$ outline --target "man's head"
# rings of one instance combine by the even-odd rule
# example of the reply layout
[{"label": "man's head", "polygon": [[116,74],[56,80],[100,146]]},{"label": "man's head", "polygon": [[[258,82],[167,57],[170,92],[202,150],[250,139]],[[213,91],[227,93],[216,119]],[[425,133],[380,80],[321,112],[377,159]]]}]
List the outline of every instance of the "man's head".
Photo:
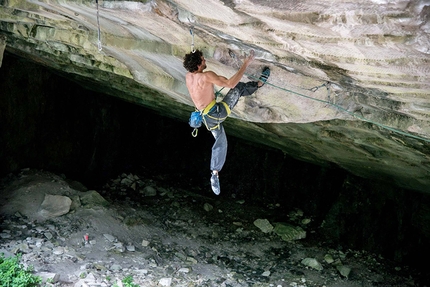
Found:
[{"label": "man's head", "polygon": [[192,73],[197,71],[198,70],[200,65],[201,65],[204,64],[203,70],[207,67],[206,66],[204,63],[204,59],[203,54],[200,50],[197,49],[195,52],[189,52],[191,53],[185,55],[183,65],[186,70]]}]

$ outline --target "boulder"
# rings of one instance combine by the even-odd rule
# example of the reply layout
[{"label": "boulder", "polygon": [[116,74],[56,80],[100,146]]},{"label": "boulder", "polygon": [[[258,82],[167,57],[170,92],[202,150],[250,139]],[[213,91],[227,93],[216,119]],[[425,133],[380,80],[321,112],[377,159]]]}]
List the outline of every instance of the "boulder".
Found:
[{"label": "boulder", "polygon": [[104,199],[97,191],[93,190],[89,190],[81,195],[80,200],[83,207],[88,208],[96,207],[98,206],[105,207],[109,205],[109,202]]},{"label": "boulder", "polygon": [[285,241],[291,241],[306,238],[306,231],[304,231],[301,227],[295,226],[285,223],[276,223],[273,231],[278,235]]},{"label": "boulder", "polygon": [[260,229],[263,233],[267,233],[271,232],[274,228],[273,227],[267,219],[258,219],[254,221],[254,225]]},{"label": "boulder", "polygon": [[54,195],[47,194],[46,193],[45,198],[40,207],[39,215],[43,218],[48,219],[60,216],[66,214],[70,211],[70,207],[72,203],[72,201],[68,196]]}]

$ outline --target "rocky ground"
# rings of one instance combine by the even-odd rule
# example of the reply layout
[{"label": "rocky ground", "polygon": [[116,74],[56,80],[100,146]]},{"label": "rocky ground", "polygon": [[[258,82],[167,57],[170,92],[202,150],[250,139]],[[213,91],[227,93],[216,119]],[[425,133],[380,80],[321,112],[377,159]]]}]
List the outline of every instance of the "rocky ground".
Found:
[{"label": "rocky ground", "polygon": [[21,252],[23,264],[33,266],[36,274],[48,279],[47,286],[127,286],[121,282],[127,277],[140,286],[286,286],[301,287],[322,286],[330,287],[397,286],[421,286],[414,279],[414,273],[405,266],[395,266],[380,256],[361,251],[329,248],[317,240],[316,231],[311,228],[312,219],[298,209],[290,211],[282,223],[268,221],[282,208],[278,205],[251,205],[245,199],[221,196],[216,197],[209,192],[201,194],[170,186],[164,181],[131,174],[124,174],[110,181],[100,190],[87,190],[82,184],[48,172],[27,169],[16,175],[10,175],[2,180],[1,195],[0,252],[8,256]]}]

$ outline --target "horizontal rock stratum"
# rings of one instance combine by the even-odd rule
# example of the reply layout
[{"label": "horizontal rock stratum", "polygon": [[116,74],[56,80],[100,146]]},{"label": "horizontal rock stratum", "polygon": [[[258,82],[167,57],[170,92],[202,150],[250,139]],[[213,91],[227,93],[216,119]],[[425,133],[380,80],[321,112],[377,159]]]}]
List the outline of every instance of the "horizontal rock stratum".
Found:
[{"label": "horizontal rock stratum", "polygon": [[147,1],[34,1],[2,0],[0,8],[0,53],[4,50],[52,68],[87,87],[161,112],[186,123],[193,108],[184,82],[185,70],[182,66],[182,58],[193,46],[203,51],[207,60],[208,68],[228,77],[234,74],[244,56],[254,49],[257,58],[248,69],[244,81],[257,78],[263,66],[270,66],[272,73],[268,84],[251,97],[242,99],[226,124],[228,134],[277,148],[298,159],[322,165],[337,165],[359,176],[388,180],[402,187],[426,192],[430,191],[430,1],[388,1],[384,0],[362,1],[268,1],[254,0],[220,1],[211,0]]}]

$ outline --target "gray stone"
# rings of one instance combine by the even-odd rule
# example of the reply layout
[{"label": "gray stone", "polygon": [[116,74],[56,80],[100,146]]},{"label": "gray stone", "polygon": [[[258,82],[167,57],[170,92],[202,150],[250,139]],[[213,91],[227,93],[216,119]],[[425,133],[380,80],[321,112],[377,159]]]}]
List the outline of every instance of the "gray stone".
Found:
[{"label": "gray stone", "polygon": [[53,235],[49,232],[45,232],[44,235],[48,240],[52,239],[53,237]]},{"label": "gray stone", "polygon": [[105,207],[109,206],[109,204],[97,191],[93,190],[89,190],[81,195],[80,200],[82,205],[86,208],[88,208],[100,206]]},{"label": "gray stone", "polygon": [[121,181],[121,185],[123,185],[129,187],[132,185],[133,181],[133,179],[129,179],[127,176],[127,178],[123,178]]},{"label": "gray stone", "polygon": [[40,276],[41,277],[43,282],[57,283],[59,281],[60,277],[60,275],[56,273],[46,272],[40,272],[35,274],[36,276]]},{"label": "gray stone", "polygon": [[306,238],[306,231],[305,231],[300,227],[293,226],[289,224],[285,223],[276,223],[273,231],[283,239],[281,240],[288,241],[299,240],[305,238]]},{"label": "gray stone", "polygon": [[171,286],[172,282],[172,278],[161,278],[159,281],[159,285],[164,286]]},{"label": "gray stone", "polygon": [[137,269],[139,270],[135,270],[134,273],[138,274],[136,275],[142,275],[140,276],[148,274],[149,270],[148,272],[148,269]]},{"label": "gray stone", "polygon": [[343,265],[339,265],[337,266],[336,267],[336,268],[343,277],[344,275],[344,277],[348,278],[351,271],[351,268],[348,267]]},{"label": "gray stone", "polygon": [[177,271],[180,273],[189,273],[190,271],[190,269],[188,268],[181,268]]},{"label": "gray stone", "polygon": [[146,186],[143,190],[143,191],[144,196],[150,197],[155,196],[157,195],[157,191],[156,188],[155,188],[151,186]]},{"label": "gray stone", "polygon": [[134,245],[127,245],[126,247],[127,251],[134,252],[136,250]]},{"label": "gray stone", "polygon": [[306,258],[302,260],[301,263],[302,264],[309,267],[319,271],[323,270],[323,266],[314,258]]},{"label": "gray stone", "polygon": [[104,237],[110,242],[116,242],[117,240],[115,237],[109,234],[103,234]]},{"label": "gray stone", "polygon": [[64,248],[62,247],[57,247],[53,249],[53,254],[57,255],[61,255],[64,254]]},{"label": "gray stone", "polygon": [[204,209],[204,210],[208,212],[213,210],[213,206],[211,204],[207,203],[205,203],[203,207]]},{"label": "gray stone", "polygon": [[327,254],[324,256],[324,260],[329,264],[333,263],[334,261],[333,257],[329,254]]},{"label": "gray stone", "polygon": [[24,243],[19,243],[21,244],[17,244],[12,250],[12,253],[17,254],[19,252],[26,253],[31,252],[31,250],[28,244]]},{"label": "gray stone", "polygon": [[267,219],[258,219],[254,221],[254,225],[260,229],[263,233],[268,233],[272,231],[273,231],[274,228]]},{"label": "gray stone", "polygon": [[41,247],[43,245],[44,241],[43,239],[36,239],[35,242],[36,247]]},{"label": "gray stone", "polygon": [[42,217],[47,219],[57,217],[68,213],[72,202],[70,198],[66,196],[46,194],[44,200],[41,205],[39,213]]},{"label": "gray stone", "polygon": [[113,264],[110,268],[110,270],[115,271],[113,272],[119,271],[123,269],[122,266],[121,266],[117,264]]},{"label": "gray stone", "polygon": [[125,252],[126,248],[124,247],[123,243],[119,242],[115,243],[114,242],[114,246],[117,251],[121,252]]},{"label": "gray stone", "polygon": [[82,206],[81,201],[79,195],[73,195],[72,197],[71,195],[72,203],[70,208],[71,212],[72,210],[76,210],[80,207]]},{"label": "gray stone", "polygon": [[11,238],[11,235],[8,233],[3,233],[5,232],[1,233],[0,232],[0,236],[2,239],[6,239]]},{"label": "gray stone", "polygon": [[175,252],[175,256],[180,259],[184,261],[187,260],[187,256],[181,252]]}]

